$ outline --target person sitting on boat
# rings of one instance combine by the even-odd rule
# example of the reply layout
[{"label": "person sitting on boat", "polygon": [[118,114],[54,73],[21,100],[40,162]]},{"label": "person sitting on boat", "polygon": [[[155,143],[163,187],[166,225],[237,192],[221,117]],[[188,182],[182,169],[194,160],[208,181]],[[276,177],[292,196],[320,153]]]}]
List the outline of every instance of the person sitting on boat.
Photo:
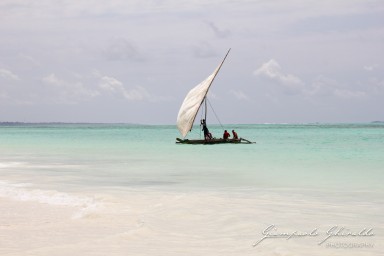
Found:
[{"label": "person sitting on boat", "polygon": [[228,130],[225,130],[223,135],[223,139],[225,139],[225,140],[229,138],[230,136],[230,134],[226,131]]},{"label": "person sitting on boat", "polygon": [[238,139],[238,137],[237,133],[233,130],[232,129],[233,139]]},{"label": "person sitting on boat", "polygon": [[202,119],[201,121],[201,125],[203,126],[202,130],[204,131],[204,136],[205,140],[212,139],[212,136],[208,129],[206,125],[206,123],[205,119]]}]

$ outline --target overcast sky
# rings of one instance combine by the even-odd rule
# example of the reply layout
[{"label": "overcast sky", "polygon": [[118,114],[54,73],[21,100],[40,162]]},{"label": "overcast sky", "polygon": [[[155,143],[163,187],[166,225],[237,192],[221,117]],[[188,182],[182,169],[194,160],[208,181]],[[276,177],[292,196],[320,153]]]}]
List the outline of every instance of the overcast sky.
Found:
[{"label": "overcast sky", "polygon": [[[222,123],[367,122],[384,119],[384,1],[378,0],[267,0],[107,0],[0,0],[0,121],[43,122],[114,122],[156,124],[175,124],[179,108],[188,91],[211,74],[221,61],[228,49],[232,49],[209,93],[210,102]],[[209,123],[217,123],[215,116],[210,115]]]}]

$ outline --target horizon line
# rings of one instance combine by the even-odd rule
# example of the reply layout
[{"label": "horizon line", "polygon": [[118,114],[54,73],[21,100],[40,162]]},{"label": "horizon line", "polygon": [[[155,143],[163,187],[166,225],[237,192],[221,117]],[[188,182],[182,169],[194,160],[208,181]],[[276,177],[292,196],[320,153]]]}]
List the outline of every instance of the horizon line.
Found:
[{"label": "horizon line", "polygon": [[[120,125],[141,125],[145,126],[152,125],[154,126],[159,125],[175,125],[177,124],[148,124],[142,123],[120,122],[73,122],[53,121],[35,122],[13,121],[0,121],[0,125],[8,125],[27,124],[25,125],[32,124],[93,124],[98,125],[96,124],[105,125],[111,124]],[[294,122],[290,123],[284,122],[274,122],[252,123],[228,123],[222,125],[275,125],[273,124],[280,125],[302,125],[331,124],[379,124],[384,123],[384,121],[374,120],[376,121],[362,122]],[[220,125],[220,123],[213,123],[209,125]],[[197,123],[193,126],[198,125]]]}]

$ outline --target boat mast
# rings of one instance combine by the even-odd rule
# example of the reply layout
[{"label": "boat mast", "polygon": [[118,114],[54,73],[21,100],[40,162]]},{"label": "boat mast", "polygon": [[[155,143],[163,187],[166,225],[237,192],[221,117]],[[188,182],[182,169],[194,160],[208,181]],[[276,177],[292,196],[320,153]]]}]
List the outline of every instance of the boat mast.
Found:
[{"label": "boat mast", "polygon": [[207,97],[204,98],[205,104],[205,122],[207,122]]}]

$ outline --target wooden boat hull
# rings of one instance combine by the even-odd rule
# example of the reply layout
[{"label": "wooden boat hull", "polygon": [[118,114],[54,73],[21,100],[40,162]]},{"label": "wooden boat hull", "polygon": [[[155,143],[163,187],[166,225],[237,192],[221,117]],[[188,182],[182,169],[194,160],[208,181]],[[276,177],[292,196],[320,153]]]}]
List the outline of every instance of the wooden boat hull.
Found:
[{"label": "wooden boat hull", "polygon": [[241,138],[239,139],[209,139],[211,140],[198,139],[192,140],[188,139],[184,139],[176,138],[176,143],[181,144],[224,144],[231,143],[233,144],[244,143],[248,144],[253,143]]}]

